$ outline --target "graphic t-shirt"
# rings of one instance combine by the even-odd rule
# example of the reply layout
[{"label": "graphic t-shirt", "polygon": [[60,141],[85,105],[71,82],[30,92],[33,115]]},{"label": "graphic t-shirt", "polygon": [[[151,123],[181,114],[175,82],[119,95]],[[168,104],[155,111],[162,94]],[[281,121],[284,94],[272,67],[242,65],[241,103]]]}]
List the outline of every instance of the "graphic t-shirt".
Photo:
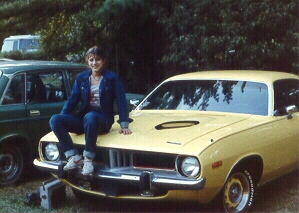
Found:
[{"label": "graphic t-shirt", "polygon": [[99,80],[99,84],[95,85],[92,85],[90,89],[90,106],[93,107],[100,107],[100,101],[99,86],[101,82],[102,78]]}]

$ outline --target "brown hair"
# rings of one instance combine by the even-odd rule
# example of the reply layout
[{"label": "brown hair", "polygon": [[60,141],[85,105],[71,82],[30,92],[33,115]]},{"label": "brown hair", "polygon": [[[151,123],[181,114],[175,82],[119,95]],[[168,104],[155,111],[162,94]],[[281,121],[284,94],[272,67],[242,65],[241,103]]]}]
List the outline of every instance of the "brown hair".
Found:
[{"label": "brown hair", "polygon": [[102,58],[102,59],[106,59],[106,55],[103,49],[97,46],[95,46],[91,48],[86,52],[85,57],[85,61],[88,65],[88,61],[87,63],[89,57],[92,55],[98,56]]}]

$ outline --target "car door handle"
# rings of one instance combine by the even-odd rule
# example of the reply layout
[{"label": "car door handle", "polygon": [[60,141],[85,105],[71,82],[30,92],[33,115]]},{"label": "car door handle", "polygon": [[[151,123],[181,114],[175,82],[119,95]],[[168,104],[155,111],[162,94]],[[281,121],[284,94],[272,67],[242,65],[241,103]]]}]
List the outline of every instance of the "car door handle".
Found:
[{"label": "car door handle", "polygon": [[40,111],[38,110],[30,110],[30,116],[40,116]]}]

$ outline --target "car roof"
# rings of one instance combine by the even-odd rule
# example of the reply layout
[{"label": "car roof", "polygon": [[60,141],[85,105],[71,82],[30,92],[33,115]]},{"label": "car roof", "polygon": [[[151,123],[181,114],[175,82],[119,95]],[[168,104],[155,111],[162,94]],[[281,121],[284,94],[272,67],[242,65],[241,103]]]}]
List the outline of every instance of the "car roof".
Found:
[{"label": "car roof", "polygon": [[248,70],[217,70],[213,71],[200,71],[191,73],[183,74],[172,77],[166,80],[182,80],[201,79],[205,79],[210,80],[208,79],[219,80],[234,80],[251,81],[258,82],[271,83],[277,80],[282,79],[299,79],[299,76],[297,75],[284,72],[272,71],[249,70]]},{"label": "car roof", "polygon": [[34,70],[46,69],[57,68],[86,68],[87,70],[87,66],[83,64],[72,63],[70,62],[50,61],[46,61],[30,60],[32,61],[26,60],[17,60],[13,61],[1,61],[0,64],[0,71],[1,71],[5,74],[12,74],[19,71]]}]

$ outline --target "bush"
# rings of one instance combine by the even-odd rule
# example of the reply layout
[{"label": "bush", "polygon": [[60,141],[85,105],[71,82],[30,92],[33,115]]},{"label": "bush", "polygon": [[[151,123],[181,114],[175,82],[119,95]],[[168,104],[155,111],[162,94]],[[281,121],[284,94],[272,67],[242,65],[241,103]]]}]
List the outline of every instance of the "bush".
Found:
[{"label": "bush", "polygon": [[1,53],[0,56],[0,57],[7,58],[15,60],[49,60],[49,59],[45,53],[41,51],[35,52],[28,52],[14,51],[12,51],[10,52]]}]

